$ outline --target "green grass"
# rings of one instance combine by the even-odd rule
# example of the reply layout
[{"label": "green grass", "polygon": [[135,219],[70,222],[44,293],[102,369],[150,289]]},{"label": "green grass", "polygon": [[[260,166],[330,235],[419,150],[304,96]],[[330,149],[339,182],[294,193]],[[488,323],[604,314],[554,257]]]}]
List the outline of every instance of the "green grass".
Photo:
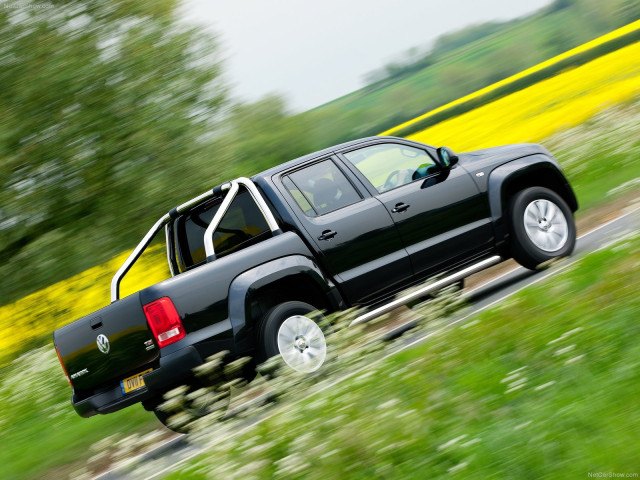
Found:
[{"label": "green grass", "polygon": [[[373,479],[450,477],[488,479],[587,478],[589,472],[638,472],[637,439],[640,434],[640,411],[637,407],[640,379],[640,298],[640,236],[592,254],[553,277],[524,290],[506,302],[411,349],[406,350],[305,402],[289,405],[288,409],[236,438],[216,441],[210,450],[167,479],[236,478]],[[304,383],[294,387],[304,391]]]},{"label": "green grass", "polygon": [[640,178],[640,98],[637,97],[625,104],[612,107],[601,112],[583,124],[555,135],[541,142],[546,147],[556,156],[575,192],[580,205],[579,216],[614,199],[631,191],[638,191],[637,184],[630,183]]},{"label": "green grass", "polygon": [[[360,422],[365,422],[366,414],[374,415],[375,406],[390,399],[388,392],[400,391],[404,411],[431,409],[427,415],[428,425],[424,427],[422,414],[409,413],[406,422],[415,423],[416,431],[401,419],[397,425],[407,434],[398,438],[421,438],[426,435],[434,441],[444,443],[448,434],[453,438],[458,431],[457,427],[443,425],[439,419],[452,415],[466,419],[459,435],[476,435],[482,425],[490,425],[490,435],[507,435],[506,440],[492,439],[490,448],[506,449],[514,455],[516,448],[508,449],[509,442],[522,446],[520,440],[516,441],[522,429],[506,432],[506,425],[516,426],[528,422],[526,409],[541,410],[541,414],[550,414],[549,409],[520,398],[519,393],[498,409],[506,415],[498,419],[489,399],[506,400],[498,376],[523,365],[517,359],[540,347],[539,340],[528,334],[511,339],[514,328],[520,328],[520,321],[527,325],[531,316],[536,319],[552,313],[551,322],[540,322],[538,334],[548,336],[554,331],[569,331],[581,314],[606,320],[604,298],[615,300],[617,294],[607,273],[614,265],[608,265],[607,254],[599,253],[582,264],[579,274],[572,273],[569,280],[559,279],[554,282],[571,289],[581,293],[575,297],[551,295],[550,310],[543,310],[539,303],[550,296],[542,286],[528,290],[515,305],[483,317],[482,324],[491,324],[492,335],[483,340],[485,348],[488,341],[493,345],[490,349],[476,352],[477,358],[468,358],[476,344],[474,337],[468,338],[469,346],[462,342],[476,327],[456,331],[455,338],[445,337],[418,354],[414,352],[404,354],[385,368],[394,371],[414,362],[415,367],[433,369],[429,361],[436,361],[442,370],[436,375],[424,373],[407,383],[353,386],[358,397],[357,408],[341,403],[341,398],[332,398],[330,412],[344,407],[349,416],[364,408]],[[155,417],[137,405],[111,415],[83,419],[76,415],[69,402],[71,391],[63,377],[52,346],[31,351],[1,372],[0,405],[0,427],[2,431],[3,447],[0,451],[3,478],[38,478],[72,472],[103,450],[88,447],[112,435],[117,435],[111,443],[116,444],[132,433],[143,434],[159,426]],[[631,190],[617,187],[640,176],[640,101],[605,110],[585,124],[554,136],[543,143],[557,156],[574,188],[581,206],[579,215]],[[601,422],[587,422],[589,413],[581,405],[576,417],[562,417],[563,434],[555,427],[546,434],[532,425],[526,429],[563,445],[567,439],[580,445],[580,452],[600,458],[599,450],[588,442],[578,441],[580,435],[587,435],[591,428],[598,434],[594,440],[598,446],[607,430],[624,431],[622,423],[612,421],[609,427]],[[461,386],[473,385],[477,378],[487,378],[486,391],[475,392],[472,403],[439,405],[439,395],[464,395]],[[354,462],[365,440],[356,438],[345,440],[345,446],[355,441],[354,450],[346,449],[339,454],[339,462]],[[596,377],[579,362],[570,369],[561,370],[567,386],[576,372],[593,382]],[[432,465],[454,465],[441,459],[453,455],[448,449],[439,451],[428,456],[431,471],[439,471]],[[573,413],[571,388],[553,400]],[[329,444],[342,445],[339,435],[346,435],[344,431],[325,432],[322,425],[319,432],[331,440]],[[526,375],[532,382],[530,370],[534,372],[539,384],[545,383],[546,370],[529,367]],[[482,458],[495,458],[486,449],[487,441],[481,444],[469,445],[469,453],[482,448]],[[603,392],[595,397],[599,409],[604,407],[602,402],[613,401],[611,392]],[[638,280],[623,280],[634,273],[632,268],[614,282],[627,282],[638,290]],[[270,458],[290,448],[279,444],[268,452]],[[624,323],[624,312],[620,304],[612,317]],[[457,450],[453,458],[464,462],[466,447]],[[628,302],[627,311],[637,314],[637,300]],[[603,289],[613,291],[596,299],[589,296]],[[268,437],[273,426],[261,427],[261,435]],[[587,395],[589,387],[574,386],[581,395]],[[545,389],[531,397],[544,400]],[[417,378],[426,382],[423,388],[413,383]],[[619,398],[631,386],[623,383]],[[380,397],[371,397],[369,389],[380,392]],[[108,465],[108,458],[90,463]],[[608,281],[601,286],[596,285],[599,277]],[[500,371],[495,364],[497,357],[504,368]],[[611,260],[621,260],[620,254],[616,253]],[[429,442],[419,448],[434,448]],[[118,456],[118,447],[108,448]],[[623,324],[614,323],[613,327],[619,330]],[[233,452],[225,452],[231,459],[235,458]],[[383,424],[392,432],[394,425]],[[542,460],[532,453],[525,456]],[[458,356],[460,349],[464,350],[464,358]],[[372,455],[371,450],[365,449],[363,454]],[[582,306],[583,296],[590,301]],[[577,454],[573,449],[562,454]],[[608,344],[609,352],[618,351]],[[561,287],[549,287],[553,293]],[[444,361],[450,355],[451,366]],[[638,271],[637,254],[634,269]],[[629,285],[620,291],[628,293]],[[368,397],[373,403],[367,408]],[[372,427],[362,424],[366,431]],[[577,427],[570,427],[575,419]],[[381,466],[375,463],[373,470]]]},{"label": "green grass", "polygon": [[[557,427],[548,431],[534,425],[518,430],[505,432],[506,425],[519,425],[527,422],[526,409],[551,415],[549,408],[536,405],[516,392],[508,402],[498,408],[506,415],[501,419],[492,409],[490,398],[505,400],[503,386],[496,377],[503,373],[494,363],[499,358],[505,372],[521,367],[518,357],[526,358],[527,351],[541,347],[530,333],[511,339],[514,329],[519,329],[521,323],[532,328],[530,316],[537,320],[550,316],[550,321],[541,322],[539,334],[546,337],[554,332],[570,330],[578,315],[584,315],[588,324],[607,326],[607,299],[616,300],[618,295],[634,286],[637,294],[638,286],[638,255],[628,262],[631,267],[617,279],[611,279],[609,273],[622,259],[620,252],[614,252],[609,266],[607,254],[599,253],[581,265],[579,274],[572,273],[569,280],[556,279],[552,284],[568,285],[579,294],[559,297],[554,293],[550,296],[543,286],[528,290],[515,305],[483,317],[481,325],[491,324],[496,333],[483,339],[483,346],[492,341],[491,349],[476,352],[477,358],[470,358],[467,349],[473,350],[477,339],[470,337],[467,345],[457,340],[466,338],[476,327],[456,331],[454,338],[447,336],[437,342],[429,345],[417,356],[413,353],[407,353],[386,367],[388,373],[415,362],[414,367],[431,370],[431,364],[425,361],[436,361],[442,370],[436,376],[426,372],[407,383],[352,386],[358,397],[357,409],[340,402],[340,398],[331,399],[332,409],[344,408],[349,416],[356,415],[359,408],[373,416],[376,405],[390,399],[388,392],[396,390],[402,392],[401,401],[402,411],[417,410],[398,420],[399,428],[407,433],[401,438],[410,439],[428,435],[435,442],[447,442],[446,436],[456,437],[457,427],[443,425],[440,420],[449,414],[466,419],[460,434],[468,434],[467,441],[479,432],[477,422],[491,426],[489,435],[507,435],[504,446],[498,437],[490,441],[491,448],[506,449],[514,456],[517,448],[507,449],[509,441],[521,446],[522,440],[516,441],[524,430],[537,432],[537,436],[548,437],[560,445],[567,441],[577,444],[566,451],[560,446],[552,455],[577,455],[577,451],[599,458],[599,464],[606,464],[598,446],[609,433],[624,432],[624,419],[588,422],[589,412],[581,405],[571,405],[572,391],[569,387],[575,374],[588,379],[591,385],[603,376],[595,376],[579,361],[569,369],[560,370],[566,390],[554,400],[562,411],[573,412],[577,407],[576,416],[561,417],[558,424],[567,431],[562,435]],[[3,447],[0,451],[3,478],[57,478],[72,472],[104,450],[88,447],[116,433],[109,450],[119,456],[117,444],[130,434],[143,434],[159,426],[155,417],[137,405],[111,415],[83,419],[76,415],[69,402],[71,391],[65,381],[51,345],[39,350],[32,350],[0,372],[0,424]],[[579,215],[616,198],[634,187],[627,182],[640,176],[640,101],[608,109],[582,125],[557,135],[543,142],[557,156],[576,192],[580,203]],[[451,465],[440,458],[446,453],[445,457],[465,461],[466,454],[478,457],[480,448],[482,458],[495,458],[486,450],[487,440],[458,450],[455,456],[446,449],[430,454],[428,464]],[[486,392],[477,392],[473,394],[476,399],[470,404],[465,401],[460,405],[438,405],[440,395],[463,395],[462,385],[474,385],[475,380],[487,376]],[[614,379],[605,384],[615,392],[602,392],[595,396],[594,407],[603,409],[606,402],[619,402],[632,388],[623,381],[619,386]],[[637,299],[629,298],[626,314],[621,304],[610,315],[615,321],[611,327],[620,331],[629,313],[638,316]],[[339,454],[339,462],[355,462],[364,441],[356,435],[353,439],[345,439],[344,446],[354,442],[353,451],[347,448]],[[529,366],[526,375],[532,382],[532,370],[539,384],[543,384],[547,370]],[[619,352],[622,347],[608,344],[602,345],[605,362],[613,361],[612,352]],[[340,437],[336,437],[321,426],[319,437],[327,437],[332,445],[342,445]],[[277,452],[286,452],[289,447],[279,443],[269,451],[269,458],[277,456]],[[576,395],[587,395],[589,387],[574,386]],[[546,390],[534,391],[532,398],[545,400]],[[399,450],[405,455],[417,455],[408,444]],[[634,327],[629,329],[629,341],[638,340]],[[260,435],[267,437],[273,425],[260,429]],[[541,304],[549,298],[551,310],[545,310]],[[90,463],[108,465],[109,459],[102,459]],[[412,383],[415,379],[426,382],[424,388]],[[595,440],[579,441],[580,434],[587,437],[593,436]],[[332,455],[321,461],[322,465],[333,462]],[[370,473],[381,466],[376,463],[368,472],[375,476],[385,475]],[[525,455],[542,461],[539,453]],[[623,286],[620,293],[616,291],[612,282]],[[557,381],[548,391],[555,391],[561,384]],[[556,357],[549,356],[550,351],[545,351],[553,366]],[[431,443],[421,443],[422,448],[434,448]],[[224,455],[233,460],[235,454],[225,451]],[[606,281],[601,287],[596,284],[599,277]],[[369,449],[364,449],[362,455],[374,455]],[[371,390],[380,392],[380,397],[371,396]],[[451,355],[451,371],[445,361]],[[456,356],[461,348],[465,350],[463,357]],[[627,351],[630,359],[639,352]],[[625,189],[617,188],[625,182],[630,186]],[[391,422],[387,427],[392,432],[395,424]],[[548,287],[553,293],[561,287]],[[374,406],[366,407],[368,397]],[[566,295],[566,286],[558,292]],[[624,364],[610,366],[625,369]],[[425,417],[429,421],[427,428],[423,424]],[[601,294],[599,298],[589,298],[594,294]],[[334,435],[347,435],[343,430]],[[622,446],[620,452],[628,451],[627,447]],[[592,365],[600,365],[595,357]],[[370,427],[363,423],[362,427],[368,431]],[[398,475],[405,475],[404,470],[403,466]],[[415,429],[405,422],[415,423]],[[594,314],[600,320],[593,322]],[[401,377],[409,372],[395,375]],[[427,409],[424,417],[420,413]],[[366,422],[363,416],[359,422]]]},{"label": "green grass", "polygon": [[107,416],[98,416],[86,419],[77,416],[70,403],[71,390],[62,372],[52,345],[28,352],[3,370],[0,385],[0,423],[2,442],[0,450],[0,478],[5,479],[23,479],[64,478],[87,463],[90,458],[103,452],[106,448],[95,445],[109,436],[108,449],[115,453],[126,448],[125,436],[132,434],[143,435],[159,425],[153,414],[145,411],[138,405]]}]

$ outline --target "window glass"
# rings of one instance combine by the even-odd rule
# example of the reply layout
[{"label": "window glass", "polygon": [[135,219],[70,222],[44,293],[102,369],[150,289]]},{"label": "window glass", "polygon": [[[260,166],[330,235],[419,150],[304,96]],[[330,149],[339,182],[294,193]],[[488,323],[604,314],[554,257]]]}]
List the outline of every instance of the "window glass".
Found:
[{"label": "window glass", "polygon": [[314,216],[328,213],[361,200],[360,196],[345,176],[332,161],[326,160],[290,174],[284,181],[296,202],[307,215]]},{"label": "window glass", "polygon": [[436,163],[426,151],[413,147],[397,144],[377,144],[343,154],[367,179],[381,193],[425,177],[437,172],[438,168]]},{"label": "window glass", "polygon": [[217,229],[214,231],[213,238],[214,249],[217,256],[221,256],[232,252],[253,244],[252,240],[256,237],[266,232],[270,231],[266,220],[248,191],[243,187],[231,204],[227,212],[222,219]]},{"label": "window glass", "polygon": [[184,263],[184,269],[197,265],[205,261],[206,257],[204,243],[204,234],[213,217],[220,207],[221,200],[219,200],[209,203],[204,207],[199,208],[187,214],[179,220],[178,227],[178,236],[182,259]]},{"label": "window glass", "polygon": [[[241,186],[239,191],[213,235],[214,250],[217,257],[242,249],[263,239],[267,235],[262,235],[270,232],[267,222],[248,191]],[[183,257],[187,268],[203,263],[206,259],[206,254],[204,244],[204,233],[221,205],[221,200],[217,200],[201,208],[193,211],[185,216],[181,228],[186,242],[182,242],[183,247],[186,243],[188,252],[183,250]]]},{"label": "window glass", "polygon": [[309,202],[305,197],[295,185],[292,180],[288,177],[283,177],[283,183],[300,208],[303,210],[306,215],[311,216],[316,216],[317,214]]}]

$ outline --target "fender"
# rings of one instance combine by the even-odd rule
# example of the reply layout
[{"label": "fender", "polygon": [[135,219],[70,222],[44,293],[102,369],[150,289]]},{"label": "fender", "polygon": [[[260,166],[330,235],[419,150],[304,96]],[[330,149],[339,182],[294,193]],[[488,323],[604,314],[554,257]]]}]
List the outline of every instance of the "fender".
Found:
[{"label": "fender", "polygon": [[272,283],[290,276],[303,274],[312,279],[325,294],[334,308],[339,309],[344,308],[345,304],[334,284],[324,274],[313,260],[302,255],[290,255],[273,260],[246,271],[236,277],[232,282],[229,289],[229,317],[236,342],[245,336],[247,324],[250,320],[250,306],[254,293],[260,288]]},{"label": "fender", "polygon": [[504,242],[508,234],[508,228],[504,217],[508,191],[510,185],[522,185],[524,189],[529,186],[538,185],[550,188],[560,195],[567,203],[572,211],[576,211],[578,207],[577,200],[573,191],[555,159],[546,155],[538,154],[517,159],[497,167],[489,175],[487,186],[489,203],[492,221],[496,235],[496,241],[499,246]]}]

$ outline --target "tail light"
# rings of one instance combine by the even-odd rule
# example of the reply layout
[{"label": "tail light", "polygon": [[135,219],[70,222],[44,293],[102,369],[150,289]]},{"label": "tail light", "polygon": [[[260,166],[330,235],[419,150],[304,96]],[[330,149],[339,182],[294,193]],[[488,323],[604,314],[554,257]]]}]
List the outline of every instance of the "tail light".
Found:
[{"label": "tail light", "polygon": [[143,307],[149,326],[154,336],[159,347],[161,348],[176,342],[185,337],[186,333],[181,320],[173,303],[169,297],[163,297],[148,304]]},{"label": "tail light", "polygon": [[65,365],[64,365],[58,349],[56,345],[55,347],[56,353],[66,378],[70,386],[72,386],[72,384],[69,376],[66,369]]}]

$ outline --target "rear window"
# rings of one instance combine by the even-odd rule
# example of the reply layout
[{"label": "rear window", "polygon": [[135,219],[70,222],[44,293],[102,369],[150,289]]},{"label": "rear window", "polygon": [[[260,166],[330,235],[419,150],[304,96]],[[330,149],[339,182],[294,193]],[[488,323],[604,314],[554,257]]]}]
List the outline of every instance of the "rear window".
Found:
[{"label": "rear window", "polygon": [[[254,244],[269,236],[271,232],[265,219],[247,189],[242,186],[213,235],[213,243],[216,256],[220,257]],[[177,228],[179,244],[182,248],[179,261],[181,271],[200,265],[206,261],[206,255],[204,243],[204,235],[207,228],[222,203],[222,199],[216,199],[193,211],[177,220]]]}]

